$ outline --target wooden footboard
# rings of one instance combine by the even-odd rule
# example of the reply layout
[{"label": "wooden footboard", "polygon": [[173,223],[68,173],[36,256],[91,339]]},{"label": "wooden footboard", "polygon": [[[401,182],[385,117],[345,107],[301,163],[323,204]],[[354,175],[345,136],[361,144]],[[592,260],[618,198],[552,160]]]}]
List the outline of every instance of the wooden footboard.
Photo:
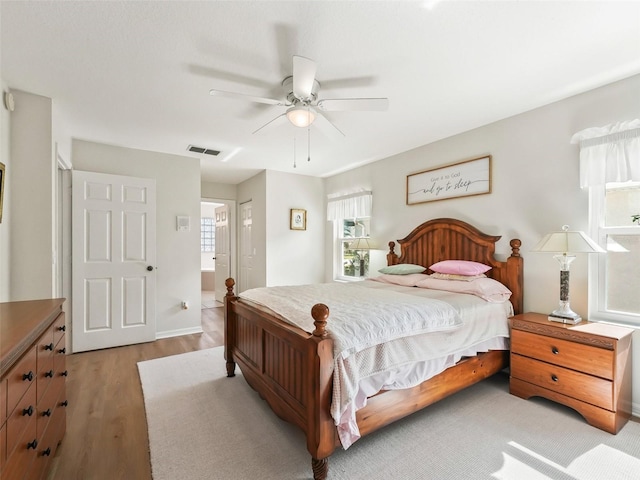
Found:
[{"label": "wooden footboard", "polygon": [[233,293],[234,279],[226,279],[227,293],[225,299],[225,356],[228,376],[234,376],[235,364],[239,365],[246,380],[261,396],[279,417],[300,427],[305,433],[307,440],[307,448],[313,459],[314,478],[326,478],[326,460],[334,450],[337,443],[336,429],[330,414],[333,367],[333,341],[327,337],[325,328],[329,310],[325,305],[317,304],[311,312],[316,329],[310,334],[286,322],[270,311],[252,303],[239,300]]}]

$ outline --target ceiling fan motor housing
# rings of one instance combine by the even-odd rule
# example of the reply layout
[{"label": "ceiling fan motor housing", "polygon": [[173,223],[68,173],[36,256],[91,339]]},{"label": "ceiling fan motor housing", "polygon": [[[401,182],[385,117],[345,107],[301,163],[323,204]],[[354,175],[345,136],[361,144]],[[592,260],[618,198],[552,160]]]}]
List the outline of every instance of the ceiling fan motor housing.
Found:
[{"label": "ceiling fan motor housing", "polygon": [[287,76],[282,82],[282,87],[287,99],[287,101],[293,105],[297,105],[301,103],[304,105],[309,105],[317,100],[317,94],[320,87],[320,83],[314,79],[313,85],[310,96],[306,98],[297,98],[293,92],[293,76]]}]

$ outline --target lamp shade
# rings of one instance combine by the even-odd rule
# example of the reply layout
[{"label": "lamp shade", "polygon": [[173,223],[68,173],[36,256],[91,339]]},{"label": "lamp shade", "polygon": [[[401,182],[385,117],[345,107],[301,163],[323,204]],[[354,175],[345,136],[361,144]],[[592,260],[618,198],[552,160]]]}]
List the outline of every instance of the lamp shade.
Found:
[{"label": "lamp shade", "polygon": [[286,115],[289,120],[294,126],[301,127],[306,127],[310,125],[314,122],[316,115],[315,111],[311,108],[307,106],[293,106],[286,111]]},{"label": "lamp shade", "polygon": [[349,250],[369,250],[376,249],[377,247],[374,241],[369,238],[358,238],[349,243]]},{"label": "lamp shade", "polygon": [[563,254],[570,253],[605,253],[605,251],[582,231],[569,231],[569,226],[564,224],[562,231],[550,233],[544,236],[532,250],[534,252],[538,252],[559,253]]}]

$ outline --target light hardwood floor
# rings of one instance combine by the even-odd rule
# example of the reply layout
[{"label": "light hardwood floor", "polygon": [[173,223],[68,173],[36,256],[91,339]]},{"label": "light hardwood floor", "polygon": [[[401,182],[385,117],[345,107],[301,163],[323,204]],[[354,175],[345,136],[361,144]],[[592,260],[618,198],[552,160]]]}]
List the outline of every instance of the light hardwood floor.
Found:
[{"label": "light hardwood floor", "polygon": [[202,309],[203,333],[164,339],[148,343],[69,355],[66,360],[67,369],[69,373],[67,381],[67,431],[54,460],[49,480],[151,480],[146,419],[143,399],[136,362],[223,345],[223,307]]}]

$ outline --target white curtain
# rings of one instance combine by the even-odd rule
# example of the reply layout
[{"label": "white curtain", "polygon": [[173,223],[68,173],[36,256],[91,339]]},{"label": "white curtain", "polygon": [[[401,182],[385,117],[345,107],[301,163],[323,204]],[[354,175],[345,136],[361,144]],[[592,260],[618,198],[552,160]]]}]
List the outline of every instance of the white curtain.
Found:
[{"label": "white curtain", "polygon": [[338,220],[348,218],[357,218],[370,217],[372,210],[372,192],[368,191],[364,191],[329,199],[327,206],[327,220]]},{"label": "white curtain", "polygon": [[640,118],[630,121],[620,122],[602,127],[588,128],[577,133],[571,138],[571,143],[580,143],[580,184],[581,188],[600,185],[610,182],[640,181]]}]

